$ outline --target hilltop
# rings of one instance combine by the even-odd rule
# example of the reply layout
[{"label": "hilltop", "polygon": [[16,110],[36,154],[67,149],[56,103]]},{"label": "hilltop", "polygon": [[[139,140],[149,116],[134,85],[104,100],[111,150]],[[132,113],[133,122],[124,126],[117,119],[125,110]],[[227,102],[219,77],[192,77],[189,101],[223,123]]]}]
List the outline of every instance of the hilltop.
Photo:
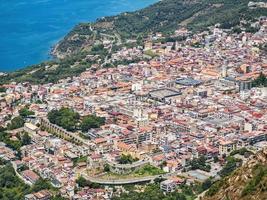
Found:
[{"label": "hilltop", "polygon": [[96,42],[100,40],[106,34],[113,37],[117,40],[124,41],[128,39],[136,39],[145,37],[149,34],[157,32],[160,32],[165,34],[172,33],[180,27],[185,27],[194,32],[206,30],[208,27],[220,23],[222,28],[230,28],[239,24],[241,20],[252,20],[267,13],[267,9],[256,7],[253,9],[249,8],[249,0],[238,0],[234,1],[230,0],[195,0],[191,1],[187,0],[164,0],[139,11],[123,13],[117,16],[102,18],[93,23],[85,23],[77,25],[55,48],[53,52],[56,57],[64,57],[83,50],[87,50]]},{"label": "hilltop", "polygon": [[215,200],[213,199],[220,200],[265,200],[267,195],[267,147],[261,151],[257,153],[246,162],[243,166],[239,168],[235,171],[229,176],[224,178],[212,185],[210,189],[207,191],[206,195],[202,200]]}]

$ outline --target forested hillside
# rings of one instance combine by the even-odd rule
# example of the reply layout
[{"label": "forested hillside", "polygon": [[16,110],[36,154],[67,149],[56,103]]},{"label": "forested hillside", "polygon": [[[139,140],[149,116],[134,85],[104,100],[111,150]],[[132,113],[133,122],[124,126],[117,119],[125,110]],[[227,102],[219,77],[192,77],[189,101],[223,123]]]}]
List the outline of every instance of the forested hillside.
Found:
[{"label": "forested hillside", "polygon": [[[72,53],[76,53],[81,50],[87,49],[88,45],[92,45],[93,41],[100,33],[113,34],[119,35],[122,39],[144,37],[149,33],[158,32],[168,33],[173,31],[180,27],[184,26],[193,31],[205,30],[209,26],[220,23],[223,28],[230,28],[240,23],[240,20],[252,20],[256,17],[259,17],[267,14],[267,9],[261,8],[250,9],[248,6],[249,0],[192,0],[164,0],[139,11],[127,13],[123,13],[117,16],[101,18],[94,23],[80,24],[78,25],[60,42],[55,51],[55,55],[68,55]],[[96,37],[92,36],[96,33]]]}]

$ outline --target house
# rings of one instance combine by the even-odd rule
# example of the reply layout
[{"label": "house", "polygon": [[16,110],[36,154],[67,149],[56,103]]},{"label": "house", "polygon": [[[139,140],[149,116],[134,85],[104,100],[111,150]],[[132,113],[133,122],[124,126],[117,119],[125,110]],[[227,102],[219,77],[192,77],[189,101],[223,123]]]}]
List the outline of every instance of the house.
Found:
[{"label": "house", "polygon": [[33,184],[38,180],[39,180],[40,177],[34,172],[30,170],[26,170],[22,172],[22,174],[23,178],[24,178],[29,182],[32,184]]},{"label": "house", "polygon": [[24,126],[24,131],[32,135],[36,134],[38,130],[38,127],[31,123],[25,123]]},{"label": "house", "polygon": [[230,154],[232,151],[237,149],[237,143],[236,141],[232,141],[228,140],[226,141],[220,141],[219,144],[219,152],[220,156],[226,155],[226,156]]},{"label": "house", "polygon": [[167,193],[169,193],[175,191],[175,190],[177,187],[179,185],[183,183],[184,183],[184,179],[182,179],[177,177],[173,177],[171,178],[166,180],[160,183],[160,189]]},{"label": "house", "polygon": [[47,190],[41,190],[41,191],[34,193],[26,195],[25,196],[25,200],[50,200],[52,198],[52,194]]},{"label": "house", "polygon": [[178,160],[173,159],[171,160],[167,160],[166,162],[166,166],[163,167],[163,170],[166,172],[175,172],[181,169],[182,169],[182,165],[180,161]]},{"label": "house", "polygon": [[132,156],[132,157],[136,157],[139,158],[140,156],[135,145],[131,144],[132,145],[128,144],[127,144],[123,142],[117,142],[117,146],[116,146],[118,150],[119,150],[123,153],[122,154],[128,155],[128,154]]}]

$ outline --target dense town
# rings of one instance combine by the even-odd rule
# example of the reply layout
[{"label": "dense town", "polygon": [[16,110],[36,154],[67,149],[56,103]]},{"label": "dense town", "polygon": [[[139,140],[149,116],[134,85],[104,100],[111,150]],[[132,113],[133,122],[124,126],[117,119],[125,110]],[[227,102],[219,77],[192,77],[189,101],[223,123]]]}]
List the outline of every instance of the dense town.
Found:
[{"label": "dense town", "polygon": [[[165,194],[173,192],[181,184],[191,184],[203,182],[211,177],[219,179],[223,168],[227,163],[227,157],[233,155],[236,160],[246,161],[247,154],[237,154],[241,150],[253,154],[267,145],[267,87],[254,84],[257,79],[266,79],[267,71],[267,57],[261,48],[267,41],[267,17],[262,17],[252,26],[258,28],[255,33],[243,32],[233,33],[215,26],[206,31],[193,35],[185,28],[178,29],[172,37],[185,37],[185,40],[170,42],[158,42],[165,38],[161,33],[152,34],[146,39],[144,46],[126,47],[112,54],[111,58],[106,58],[106,63],[123,60],[139,60],[141,61],[109,68],[96,64],[79,76],[61,80],[55,84],[33,85],[29,83],[14,83],[3,85],[0,95],[0,125],[9,135],[1,139],[0,146],[0,159],[11,162],[18,177],[28,185],[33,185],[40,179],[48,180],[61,196],[67,199],[110,199],[128,191],[124,185],[131,184],[148,183],[160,179],[160,188]],[[45,189],[25,196],[26,200],[43,199],[50,199],[55,193]],[[77,122],[68,119],[59,121],[54,119],[59,113],[67,115],[71,113],[77,115]],[[112,42],[107,39],[103,43],[108,50]],[[14,149],[15,143],[22,140],[22,146]],[[91,182],[82,187],[82,182]],[[86,57],[91,60],[92,55]]]}]

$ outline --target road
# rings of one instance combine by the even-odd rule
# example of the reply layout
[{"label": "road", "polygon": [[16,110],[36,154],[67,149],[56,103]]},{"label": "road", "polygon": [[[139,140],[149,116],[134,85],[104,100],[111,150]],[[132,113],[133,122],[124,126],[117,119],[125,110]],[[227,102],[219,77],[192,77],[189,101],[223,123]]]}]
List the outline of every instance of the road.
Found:
[{"label": "road", "polygon": [[92,177],[87,175],[83,173],[82,176],[86,179],[92,182],[97,183],[104,185],[119,185],[130,184],[137,183],[148,182],[152,181],[157,178],[167,178],[173,175],[176,175],[177,171],[176,173],[171,173],[159,175],[152,176],[140,177],[136,178],[120,179],[113,179],[111,180],[107,179],[103,179],[95,177]]},{"label": "road", "polygon": [[118,179],[112,180],[104,179],[93,177],[86,175],[83,174],[83,177],[88,180],[92,182],[101,184],[102,185],[118,185],[131,184],[136,183],[149,182],[157,178],[161,176],[151,176],[136,178],[122,179]]}]

